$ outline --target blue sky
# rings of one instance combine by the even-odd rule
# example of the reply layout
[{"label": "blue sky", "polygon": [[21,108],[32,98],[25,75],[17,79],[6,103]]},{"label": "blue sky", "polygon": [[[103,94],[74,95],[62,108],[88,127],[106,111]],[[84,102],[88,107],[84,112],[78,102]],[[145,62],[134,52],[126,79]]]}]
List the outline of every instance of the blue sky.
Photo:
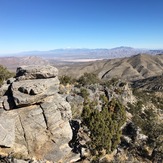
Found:
[{"label": "blue sky", "polygon": [[50,50],[60,48],[112,48],[120,46],[129,46],[137,48],[150,48],[152,49],[163,48],[163,0],[0,0],[0,54],[15,53],[15,52],[39,50]]}]

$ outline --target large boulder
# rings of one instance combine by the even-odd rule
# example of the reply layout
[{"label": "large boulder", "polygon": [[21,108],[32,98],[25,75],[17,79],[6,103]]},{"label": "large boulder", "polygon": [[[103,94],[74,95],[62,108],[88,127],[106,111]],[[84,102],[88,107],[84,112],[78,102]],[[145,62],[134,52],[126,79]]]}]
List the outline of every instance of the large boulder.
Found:
[{"label": "large boulder", "polygon": [[71,149],[68,144],[72,137],[72,131],[69,122],[72,116],[71,112],[71,108],[68,102],[65,101],[58,93],[59,83],[58,76],[58,70],[51,66],[44,67],[38,66],[34,67],[19,68],[17,71],[16,80],[8,83],[8,88],[4,96],[0,100],[1,104],[0,113],[0,154],[5,154],[7,155],[11,153],[17,158],[31,159],[42,160],[47,160],[55,162],[64,161],[71,151]]},{"label": "large boulder", "polygon": [[53,95],[57,93],[58,92],[59,82],[58,77],[54,77],[56,78],[44,79],[30,80],[26,80],[14,82],[13,83],[11,87],[11,92],[13,96],[14,101],[16,105],[17,106],[19,107],[24,105],[30,105],[32,104],[41,102],[45,97]]},{"label": "large boulder", "polygon": [[54,67],[49,65],[44,66],[40,66],[36,65],[38,66],[24,66],[17,68],[16,77],[16,78],[20,80],[35,79],[42,79],[53,78],[57,76],[58,76],[58,69]]}]

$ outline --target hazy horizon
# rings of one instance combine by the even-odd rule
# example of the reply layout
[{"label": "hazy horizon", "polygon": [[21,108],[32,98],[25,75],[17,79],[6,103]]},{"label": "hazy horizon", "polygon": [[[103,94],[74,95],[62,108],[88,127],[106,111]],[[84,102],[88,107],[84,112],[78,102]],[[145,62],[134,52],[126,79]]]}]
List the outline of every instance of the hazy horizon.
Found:
[{"label": "hazy horizon", "polygon": [[75,49],[79,48],[98,49],[109,49],[122,46],[145,49],[163,49],[163,20],[162,22],[163,13],[162,9],[163,1],[159,0],[105,0],[102,1],[98,0],[84,0],[80,1],[74,0],[34,0],[36,1],[28,0],[6,0],[4,1],[0,1],[0,19],[1,23],[0,30],[0,55],[11,54],[29,51],[50,51],[48,50],[71,48]]},{"label": "hazy horizon", "polygon": [[0,53],[0,57],[21,56],[32,56],[36,55],[41,56],[41,54],[44,55],[47,53],[47,54],[49,53],[53,54],[54,52],[54,56],[57,52],[58,50],[59,54],[58,52],[59,55],[61,51],[62,53],[62,51],[66,53],[67,50],[67,52],[76,51],[77,53],[76,52],[77,56],[79,54],[78,52],[80,51],[84,52],[86,50],[90,51],[93,50],[108,50],[108,51],[116,49],[118,50],[120,48],[124,48],[126,50],[129,48],[133,48],[133,50],[143,51],[158,50],[163,51],[163,49],[159,48],[160,49],[155,48],[157,49],[152,48],[154,49],[142,48],[137,48],[126,46],[118,46],[120,47],[104,48],[61,48],[46,50],[36,50],[22,51],[7,53]]}]

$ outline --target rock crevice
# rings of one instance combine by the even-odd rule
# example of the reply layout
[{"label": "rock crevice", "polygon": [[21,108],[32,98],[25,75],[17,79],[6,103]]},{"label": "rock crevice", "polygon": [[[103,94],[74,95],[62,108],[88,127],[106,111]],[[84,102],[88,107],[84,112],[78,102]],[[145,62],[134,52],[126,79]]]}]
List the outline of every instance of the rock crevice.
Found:
[{"label": "rock crevice", "polygon": [[39,105],[42,111],[42,112],[46,126],[46,130],[49,130],[47,119],[45,114],[44,110],[41,105]]},{"label": "rock crevice", "polygon": [[29,148],[26,134],[25,130],[23,126],[22,121],[20,115],[18,115],[21,127],[22,127],[24,139],[26,144],[27,150],[28,155],[29,153]]}]

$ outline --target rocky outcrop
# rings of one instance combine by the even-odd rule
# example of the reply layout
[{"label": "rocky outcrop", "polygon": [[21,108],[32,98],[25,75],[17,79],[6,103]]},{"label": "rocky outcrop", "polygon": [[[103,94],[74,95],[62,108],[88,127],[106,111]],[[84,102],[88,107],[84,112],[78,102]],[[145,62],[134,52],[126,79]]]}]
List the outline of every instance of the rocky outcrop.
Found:
[{"label": "rocky outcrop", "polygon": [[46,160],[57,162],[60,161],[64,162],[65,158],[69,155],[71,149],[68,144],[72,137],[72,131],[68,121],[71,119],[71,108],[68,102],[67,102],[57,93],[59,88],[58,71],[57,69],[51,66],[33,66],[29,67],[22,67],[18,68],[15,79],[8,81],[9,84],[5,84],[4,88],[7,88],[0,100],[1,103],[0,108],[0,154],[5,154],[7,155],[11,153],[14,157],[27,159]]},{"label": "rocky outcrop", "polygon": [[40,102],[45,98],[52,95],[56,94],[58,91],[59,80],[56,78],[49,78],[51,79],[47,79],[27,80],[23,81],[15,82],[12,84],[11,89],[14,100],[15,103],[17,107],[19,107],[23,105],[31,105],[31,104]]},{"label": "rocky outcrop", "polygon": [[50,66],[25,66],[17,68],[17,73],[16,75],[17,79],[23,80],[24,78],[24,80],[31,79],[40,79],[55,78],[57,75],[58,77],[58,69],[54,67]]}]

